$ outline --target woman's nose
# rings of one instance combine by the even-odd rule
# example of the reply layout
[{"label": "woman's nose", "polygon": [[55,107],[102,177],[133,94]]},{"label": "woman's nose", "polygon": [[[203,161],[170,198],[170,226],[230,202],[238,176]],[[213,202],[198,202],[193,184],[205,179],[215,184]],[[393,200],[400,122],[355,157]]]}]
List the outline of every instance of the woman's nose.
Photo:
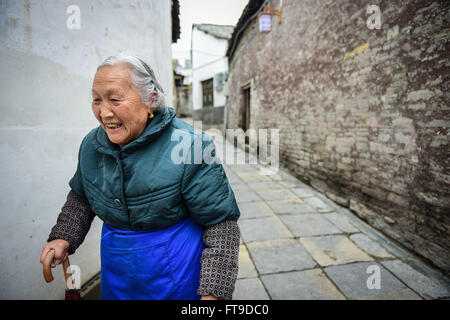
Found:
[{"label": "woman's nose", "polygon": [[100,110],[100,116],[103,118],[108,118],[113,116],[113,113],[110,108],[107,104],[108,103],[102,103]]}]

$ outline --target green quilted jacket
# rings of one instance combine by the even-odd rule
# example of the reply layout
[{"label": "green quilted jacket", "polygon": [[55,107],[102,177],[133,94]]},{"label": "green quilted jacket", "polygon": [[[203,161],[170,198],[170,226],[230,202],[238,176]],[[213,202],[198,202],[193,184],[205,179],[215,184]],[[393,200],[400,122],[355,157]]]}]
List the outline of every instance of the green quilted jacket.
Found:
[{"label": "green quilted jacket", "polygon": [[215,147],[212,139],[176,117],[174,110],[170,108],[168,114],[159,113],[148,125],[139,138],[121,148],[117,145],[110,142],[105,132],[101,126],[94,129],[83,139],[79,152],[77,171],[69,183],[73,191],[87,199],[93,211],[107,224],[119,229],[136,231],[165,228],[177,223],[182,217],[189,216],[198,224],[205,227],[227,220],[238,220],[240,213],[234,195],[220,161],[215,155]]}]

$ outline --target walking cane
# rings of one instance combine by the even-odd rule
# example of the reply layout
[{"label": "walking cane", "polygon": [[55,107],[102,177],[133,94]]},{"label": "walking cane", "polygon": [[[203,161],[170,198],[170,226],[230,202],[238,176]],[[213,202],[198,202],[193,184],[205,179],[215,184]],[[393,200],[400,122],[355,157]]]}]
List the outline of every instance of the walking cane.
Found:
[{"label": "walking cane", "polygon": [[[70,269],[70,264],[68,256],[62,264],[66,286],[65,295],[65,300],[83,300],[80,293],[80,289],[76,289],[73,284],[72,275]],[[50,249],[45,257],[43,265],[43,271],[44,279],[48,283],[54,280],[51,270],[51,265],[53,261],[55,253],[55,249]]]}]

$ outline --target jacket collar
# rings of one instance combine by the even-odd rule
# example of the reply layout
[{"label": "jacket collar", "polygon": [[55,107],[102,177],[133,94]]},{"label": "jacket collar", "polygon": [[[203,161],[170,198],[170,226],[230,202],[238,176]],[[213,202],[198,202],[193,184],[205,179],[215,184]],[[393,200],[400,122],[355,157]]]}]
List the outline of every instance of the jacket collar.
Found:
[{"label": "jacket collar", "polygon": [[143,146],[147,144],[156,137],[158,133],[168,126],[176,115],[176,111],[172,108],[168,108],[168,112],[166,113],[159,112],[148,124],[141,135],[135,140],[124,146],[120,149],[118,145],[111,142],[108,137],[106,133],[101,126],[98,127],[95,141],[94,142],[96,145],[96,149],[100,152],[113,155],[120,151],[123,153],[131,153]]}]

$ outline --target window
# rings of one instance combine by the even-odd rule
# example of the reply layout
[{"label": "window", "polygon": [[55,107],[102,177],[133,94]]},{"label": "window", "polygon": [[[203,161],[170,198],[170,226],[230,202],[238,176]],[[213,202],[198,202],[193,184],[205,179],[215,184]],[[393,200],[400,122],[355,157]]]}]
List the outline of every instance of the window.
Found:
[{"label": "window", "polygon": [[204,107],[210,107],[214,106],[213,84],[213,80],[212,78],[201,82],[202,86],[203,108]]}]

